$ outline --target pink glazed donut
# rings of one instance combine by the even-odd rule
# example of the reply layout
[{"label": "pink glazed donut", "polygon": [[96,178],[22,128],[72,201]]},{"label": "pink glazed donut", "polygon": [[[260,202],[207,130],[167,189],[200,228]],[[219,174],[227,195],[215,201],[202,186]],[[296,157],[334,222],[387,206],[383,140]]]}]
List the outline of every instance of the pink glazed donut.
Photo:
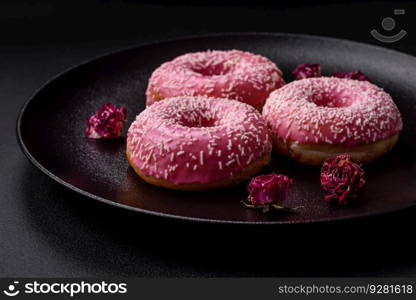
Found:
[{"label": "pink glazed donut", "polygon": [[260,110],[263,106],[265,101],[271,92],[285,84],[283,79],[281,70],[272,62],[268,59],[262,56],[237,50],[232,50],[228,51],[212,51],[189,53],[178,57],[171,61],[165,63],[155,70],[151,76],[146,93],[147,97],[147,106],[166,98],[186,95],[191,96],[203,95],[213,97],[217,97],[237,100],[251,105]]},{"label": "pink glazed donut", "polygon": [[127,157],[130,164],[138,175],[147,182],[154,185],[171,189],[186,190],[206,190],[236,184],[248,179],[269,163],[271,157],[272,143],[269,131],[260,113],[249,105],[233,100],[200,96],[183,96],[167,99],[156,103],[139,114],[128,130],[127,141]]},{"label": "pink glazed donut", "polygon": [[318,78],[310,78],[292,82],[272,93],[266,102],[263,111],[263,116],[272,133],[273,141],[278,152],[289,156],[302,163],[316,165],[322,164],[325,159],[336,154],[347,153],[351,155],[354,161],[361,163],[367,163],[376,159],[393,148],[397,141],[399,133],[402,128],[402,121],[400,113],[391,96],[380,88],[366,81],[329,77],[322,77]]}]

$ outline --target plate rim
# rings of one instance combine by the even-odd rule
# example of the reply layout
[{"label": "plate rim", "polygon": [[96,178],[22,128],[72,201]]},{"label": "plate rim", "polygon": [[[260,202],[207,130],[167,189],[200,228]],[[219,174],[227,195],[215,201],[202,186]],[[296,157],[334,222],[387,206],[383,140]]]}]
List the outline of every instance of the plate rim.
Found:
[{"label": "plate rim", "polygon": [[356,220],[385,215],[401,211],[416,206],[416,201],[393,209],[383,209],[376,212],[370,212],[333,218],[330,217],[310,220],[284,221],[254,221],[226,220],[184,216],[148,210],[119,203],[113,201],[88,192],[73,185],[58,177],[37,161],[27,148],[22,136],[22,121],[28,105],[36,98],[39,93],[55,81],[70,72],[78,68],[98,60],[117,54],[139,48],[155,46],[162,44],[198,39],[218,37],[255,36],[278,37],[288,37],[332,41],[354,44],[364,47],[390,52],[395,55],[403,56],[416,62],[416,57],[410,54],[379,46],[351,40],[318,35],[301,34],[297,33],[269,32],[224,32],[220,33],[215,33],[196,35],[187,35],[164,39],[160,39],[149,42],[140,43],[101,54],[93,56],[69,67],[59,72],[46,81],[27,97],[27,98],[19,111],[16,123],[16,137],[21,150],[31,163],[51,179],[69,189],[83,196],[117,208],[162,218],[192,222],[217,224],[252,225],[266,225],[313,224],[345,221],[348,220]]}]

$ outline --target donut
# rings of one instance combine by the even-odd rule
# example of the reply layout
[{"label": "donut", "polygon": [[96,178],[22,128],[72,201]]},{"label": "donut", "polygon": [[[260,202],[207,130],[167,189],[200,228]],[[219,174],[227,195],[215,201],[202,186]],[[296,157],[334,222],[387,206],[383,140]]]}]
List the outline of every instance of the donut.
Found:
[{"label": "donut", "polygon": [[227,51],[211,51],[190,53],[182,55],[170,61],[163,64],[153,72],[150,78],[146,92],[147,100],[147,107],[156,102],[167,98],[186,95],[191,96],[203,95],[218,98],[226,98],[241,101],[261,109],[270,92],[284,85],[285,83],[282,77],[282,72],[275,64],[265,57],[247,52],[236,50],[231,50]]},{"label": "donut", "polygon": [[304,164],[319,165],[328,157],[343,153],[349,153],[354,161],[363,164],[373,161],[393,148],[397,142],[399,133],[402,129],[402,121],[400,113],[391,96],[382,89],[369,82],[342,78],[328,77],[320,77],[294,81],[273,92],[267,100],[262,113],[267,125],[271,131],[272,138],[277,152],[287,155]]},{"label": "donut", "polygon": [[166,99],[156,103],[139,114],[129,128],[127,136],[127,156],[129,163],[140,177],[145,181],[153,185],[170,189],[195,191],[212,189],[237,184],[250,178],[268,164],[271,158],[272,143],[269,131],[260,113],[254,108],[249,105],[233,100],[200,96],[183,96]]}]

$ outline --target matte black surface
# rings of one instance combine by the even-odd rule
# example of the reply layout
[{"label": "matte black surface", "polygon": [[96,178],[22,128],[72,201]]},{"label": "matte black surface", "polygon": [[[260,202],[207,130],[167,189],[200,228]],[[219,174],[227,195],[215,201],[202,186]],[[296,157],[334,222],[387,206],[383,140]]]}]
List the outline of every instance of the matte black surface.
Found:
[{"label": "matte black surface", "polygon": [[[23,110],[18,122],[18,134],[24,150],[31,160],[46,173],[59,182],[92,198],[129,209],[153,214],[205,221],[255,223],[298,223],[340,219],[382,213],[416,204],[416,186],[412,184],[416,175],[416,166],[414,149],[416,110],[416,85],[410,76],[416,68],[416,59],[410,56],[372,46],[333,39],[282,34],[239,34],[192,38],[149,45],[131,49],[103,57],[73,69],[50,82],[31,98]],[[324,201],[319,183],[319,168],[306,166],[293,162],[288,158],[275,155],[263,173],[275,172],[287,174],[296,181],[286,204],[290,207],[300,207],[295,214],[266,214],[248,209],[239,202],[247,196],[246,185],[202,193],[173,191],[153,187],[140,179],[128,165],[125,155],[125,137],[110,141],[86,139],[84,135],[85,121],[102,104],[112,102],[117,106],[126,105],[129,114],[127,129],[138,113],[145,108],[145,91],[150,73],[160,64],[181,54],[205,49],[239,49],[263,55],[276,62],[286,75],[299,64],[307,62],[320,63],[327,75],[340,71],[363,70],[371,80],[391,93],[401,112],[405,126],[397,145],[387,156],[365,167],[367,182],[366,191],[354,205],[346,206],[331,205]]]},{"label": "matte black surface", "polygon": [[[230,31],[272,31],[305,33],[351,39],[416,54],[413,13],[416,8],[415,2],[343,1],[317,5],[309,1],[272,1],[247,2],[242,6],[217,1],[218,5],[194,4],[167,5],[158,0],[155,4],[140,4],[135,1],[100,0],[84,1],[30,1],[17,0],[0,2],[0,135],[2,139],[0,145],[0,276],[182,276],[414,276],[416,272],[415,244],[413,234],[416,212],[414,208],[382,216],[338,222],[301,225],[247,227],[183,222],[148,216],[108,206],[79,195],[50,179],[31,164],[19,149],[15,133],[17,115],[26,99],[47,80],[70,66],[105,53],[146,42],[183,35]],[[396,43],[383,46],[369,35],[369,29],[376,28],[382,32],[380,23],[383,17],[392,16],[392,8],[406,8],[407,14],[402,17],[395,17],[398,28],[408,29],[408,36]]]}]

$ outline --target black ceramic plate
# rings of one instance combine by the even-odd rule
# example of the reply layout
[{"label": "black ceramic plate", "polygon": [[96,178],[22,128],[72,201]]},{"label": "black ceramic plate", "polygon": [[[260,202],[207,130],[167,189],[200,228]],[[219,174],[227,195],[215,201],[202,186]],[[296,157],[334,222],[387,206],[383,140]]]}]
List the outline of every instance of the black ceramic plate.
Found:
[{"label": "black ceramic plate", "polygon": [[[410,56],[382,48],[349,41],[318,37],[284,34],[231,34],[181,39],[136,47],[104,56],[73,68],[50,81],[31,97],[23,108],[19,117],[17,127],[18,138],[24,152],[32,163],[53,179],[75,191],[96,200],[135,211],[168,217],[211,222],[259,223],[275,224],[282,223],[302,223],[367,216],[395,210],[413,205],[416,201],[416,125],[416,83],[415,79],[416,59]],[[245,208],[239,202],[247,196],[245,183],[236,187],[202,193],[171,191],[154,187],[141,180],[130,168],[125,157],[125,136],[116,140],[89,140],[84,137],[85,120],[102,104],[107,102],[127,106],[129,114],[127,128],[137,114],[144,109],[146,85],[151,72],[162,63],[184,53],[208,49],[240,49],[267,56],[285,72],[287,81],[292,80],[290,72],[296,65],[303,63],[322,63],[324,74],[361,69],[376,84],[382,87],[393,96],[403,116],[404,128],[397,145],[391,152],[372,164],[365,166],[368,184],[364,193],[356,204],[345,206],[331,205],[323,201],[319,183],[319,168],[304,166],[284,157],[275,157],[264,173],[273,171],[286,174],[294,179],[294,185],[286,205],[292,207],[303,206],[294,214],[265,214]]]}]

